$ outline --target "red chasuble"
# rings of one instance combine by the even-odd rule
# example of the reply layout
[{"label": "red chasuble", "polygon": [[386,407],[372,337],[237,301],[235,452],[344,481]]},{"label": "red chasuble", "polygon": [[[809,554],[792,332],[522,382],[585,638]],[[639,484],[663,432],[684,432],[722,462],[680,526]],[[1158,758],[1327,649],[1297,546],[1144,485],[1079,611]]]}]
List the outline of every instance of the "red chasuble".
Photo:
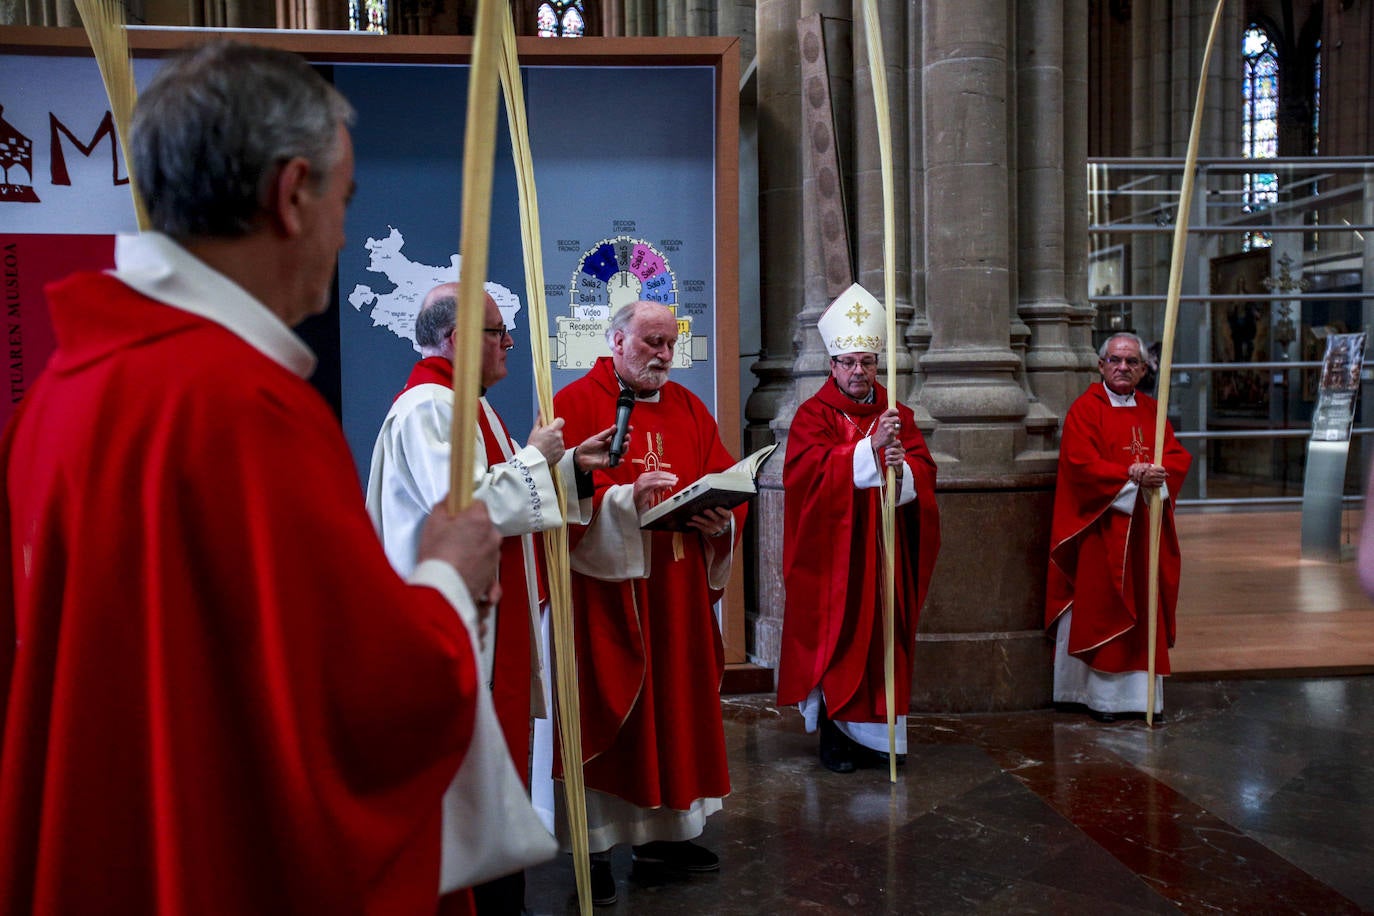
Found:
[{"label": "red chasuble", "polygon": [[[1110,507],[1128,478],[1131,463],[1153,462],[1157,401],[1137,391],[1135,407],[1113,407],[1102,383],[1095,383],[1073,403],[1064,421],[1058,470],[1047,591],[1046,626],[1051,627],[1065,611],[1073,609],[1069,651],[1096,670],[1112,673],[1148,670],[1148,511],[1145,498],[1138,494],[1132,515]],[[1180,557],[1172,504],[1183,487],[1191,461],[1166,422],[1162,462],[1167,471],[1170,499],[1166,502],[1161,532],[1159,599],[1163,623],[1156,650],[1156,674],[1170,674],[1167,648],[1175,643],[1175,607],[1179,583]]]},{"label": "red chasuble", "polygon": [[140,296],[110,276],[82,273],[48,289],[59,348],[4,437],[3,527],[9,561],[0,565],[0,880],[7,912],[183,914],[346,913],[433,913],[438,899],[441,799],[470,741],[477,684],[470,639],[454,608],[434,589],[405,585],[388,564],[360,499],[354,466],[334,415],[309,385],[219,325]]},{"label": "red chasuble", "polygon": [[[789,431],[783,477],[785,494],[784,561],[786,600],[778,679],[778,704],[801,703],[817,685],[823,690],[829,718],[857,722],[886,721],[882,583],[882,490],[854,488],[853,449],[870,433],[877,418],[886,410],[887,392],[875,384],[875,402],[863,405],[850,399],[828,379],[817,393],[800,406]],[[909,708],[912,655],[919,616],[939,549],[940,534],[935,492],[936,467],[909,408],[898,404],[907,468],[916,490],[916,500],[896,509],[895,688],[898,715]]]},{"label": "red chasuble", "polygon": [[[521,536],[503,539],[500,561],[500,580],[502,596],[497,609],[496,637],[491,690],[493,701],[508,749],[518,772],[528,787],[529,776],[532,659],[533,644],[530,629],[529,598]],[[452,389],[453,364],[444,357],[427,357],[416,364],[401,393],[424,384],[438,384],[448,390]],[[486,411],[479,408],[477,415],[488,467],[507,461],[496,436],[501,435],[515,453],[521,448],[511,437],[499,416],[500,430],[492,430]],[[546,598],[541,538],[537,532],[534,536],[537,587],[536,606]]]},{"label": "red chasuble", "polygon": [[[720,593],[709,588],[702,536],[692,531],[681,535],[682,559],[675,559],[672,532],[652,532],[651,574],[648,579],[605,581],[573,572],[572,585],[586,785],[641,806],[687,810],[695,799],[727,796],[729,787],[719,692],[723,669],[723,649],[712,605]],[[687,389],[670,381],[661,389],[659,402],[637,400],[631,416],[632,433],[619,466],[594,473],[596,509],[610,485],[631,483],[644,470],[663,469],[676,474],[681,488],[707,473],[723,470],[735,463],[721,442],[716,424],[705,405]],[[567,441],[580,442],[613,422],[619,386],[610,357],[602,357],[587,375],[564,388],[555,399],[556,414],[564,418]],[[742,530],[745,508],[736,509],[736,533]],[[569,527],[572,548],[585,528]],[[719,538],[718,548],[728,549],[727,538]]]}]

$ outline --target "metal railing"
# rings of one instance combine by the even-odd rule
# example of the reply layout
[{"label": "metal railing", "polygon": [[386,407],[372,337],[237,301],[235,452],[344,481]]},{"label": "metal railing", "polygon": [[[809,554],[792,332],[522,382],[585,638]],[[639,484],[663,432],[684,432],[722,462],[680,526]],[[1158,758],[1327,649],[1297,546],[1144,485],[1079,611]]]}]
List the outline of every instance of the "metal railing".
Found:
[{"label": "metal railing", "polygon": [[[1300,504],[1301,496],[1287,496],[1294,460],[1304,472],[1305,451],[1290,444],[1312,435],[1306,415],[1311,405],[1293,371],[1320,373],[1319,334],[1364,330],[1374,321],[1374,158],[1311,158],[1291,159],[1200,159],[1189,226],[1189,247],[1174,355],[1171,412],[1178,438],[1194,453],[1197,496],[1179,500],[1182,506],[1244,506]],[[1182,159],[1097,159],[1089,163],[1089,300],[1097,309],[1096,334],[1130,329],[1150,341],[1161,337],[1169,254],[1183,172]],[[1246,440],[1255,442],[1246,462],[1252,470],[1269,462],[1271,474],[1242,476],[1240,485],[1252,489],[1269,487],[1276,495],[1228,496],[1221,476],[1209,487],[1220,448],[1230,461]],[[1269,372],[1266,382],[1251,385],[1260,395],[1251,412],[1223,403],[1215,381],[1219,372]],[[1351,439],[1362,443],[1374,429],[1357,424]],[[1225,337],[1247,327],[1255,336],[1244,342]],[[1349,503],[1362,500],[1357,491],[1344,497]]]}]

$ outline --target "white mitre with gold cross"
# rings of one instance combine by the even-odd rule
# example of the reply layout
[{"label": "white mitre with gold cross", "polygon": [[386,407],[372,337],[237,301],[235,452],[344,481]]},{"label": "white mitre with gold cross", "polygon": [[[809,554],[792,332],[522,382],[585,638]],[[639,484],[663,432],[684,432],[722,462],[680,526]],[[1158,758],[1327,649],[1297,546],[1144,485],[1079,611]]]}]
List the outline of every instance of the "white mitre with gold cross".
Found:
[{"label": "white mitre with gold cross", "polygon": [[886,315],[883,305],[870,293],[856,282],[833,301],[819,319],[817,327],[828,353],[831,357],[856,352],[882,353],[886,345]]}]

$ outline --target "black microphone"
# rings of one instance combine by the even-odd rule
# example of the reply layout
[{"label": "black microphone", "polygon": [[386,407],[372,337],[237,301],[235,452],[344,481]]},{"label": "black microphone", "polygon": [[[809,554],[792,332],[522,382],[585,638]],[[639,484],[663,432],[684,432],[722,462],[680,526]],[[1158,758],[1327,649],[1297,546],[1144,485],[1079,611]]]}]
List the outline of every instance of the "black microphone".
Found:
[{"label": "black microphone", "polygon": [[616,408],[615,431],[609,450],[609,462],[611,467],[617,466],[625,450],[630,415],[634,405],[635,397],[633,392],[627,389],[622,389],[616,401]]}]

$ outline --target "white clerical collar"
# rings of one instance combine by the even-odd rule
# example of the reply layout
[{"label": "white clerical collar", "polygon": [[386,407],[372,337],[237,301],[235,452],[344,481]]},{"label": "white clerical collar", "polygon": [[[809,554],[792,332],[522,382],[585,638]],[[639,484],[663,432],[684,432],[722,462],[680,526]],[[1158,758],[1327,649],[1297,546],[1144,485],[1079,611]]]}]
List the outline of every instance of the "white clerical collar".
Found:
[{"label": "white clerical collar", "polygon": [[145,296],[219,324],[283,367],[304,379],[314,372],[316,356],[279,317],[232,280],[208,266],[166,235],[146,230],[137,234],[120,234],[116,240],[114,277]]},{"label": "white clerical collar", "polygon": [[1120,395],[1113,391],[1103,381],[1102,385],[1108,396],[1111,406],[1116,407],[1131,407],[1136,406],[1136,402],[1134,389],[1129,393],[1125,395]]}]

